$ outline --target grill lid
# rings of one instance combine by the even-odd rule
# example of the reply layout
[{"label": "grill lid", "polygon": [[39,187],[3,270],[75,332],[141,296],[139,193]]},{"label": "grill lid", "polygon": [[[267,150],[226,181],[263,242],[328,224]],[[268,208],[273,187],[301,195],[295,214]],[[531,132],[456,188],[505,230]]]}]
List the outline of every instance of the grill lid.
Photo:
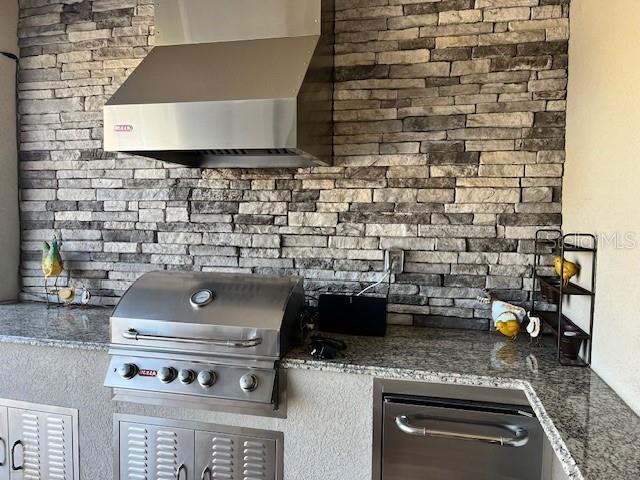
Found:
[{"label": "grill lid", "polygon": [[293,339],[297,328],[297,317],[303,305],[304,296],[301,278],[269,277],[251,275],[191,272],[151,272],[140,277],[122,297],[111,317],[111,340],[113,345],[183,351],[192,351],[230,355],[278,357]]}]

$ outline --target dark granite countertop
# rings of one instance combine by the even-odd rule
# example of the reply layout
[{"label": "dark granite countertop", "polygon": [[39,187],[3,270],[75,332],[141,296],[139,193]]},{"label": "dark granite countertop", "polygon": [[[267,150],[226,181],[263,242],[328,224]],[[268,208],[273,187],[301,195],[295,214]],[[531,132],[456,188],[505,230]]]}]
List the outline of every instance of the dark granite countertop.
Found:
[{"label": "dark granite countertop", "polygon": [[600,377],[588,368],[562,367],[556,361],[553,337],[542,337],[540,346],[531,346],[526,333],[515,343],[495,332],[486,332],[408,327],[391,327],[385,338],[357,337],[330,335],[343,340],[349,345],[344,357],[336,360],[311,360],[307,349],[300,348],[290,353],[284,361],[284,367],[316,369],[371,375],[379,377],[522,389],[527,395],[567,475],[572,479],[601,480],[623,480],[640,479],[640,419]]},{"label": "dark granite countertop", "polygon": [[47,308],[46,303],[19,303],[13,304],[0,305],[0,342],[22,343],[26,344],[48,346],[55,346],[96,350],[107,350],[109,345],[109,319],[112,309],[100,307],[59,307]]},{"label": "dark granite countertop", "polygon": [[[640,479],[640,419],[601,378],[589,369],[559,366],[555,359],[552,338],[543,338],[541,347],[531,347],[525,335],[517,342],[508,341],[496,333],[407,327],[391,327],[385,338],[336,336],[345,340],[349,346],[343,358],[323,361],[311,359],[306,348],[295,349],[282,361],[285,368],[311,369],[370,375],[379,377],[524,389],[539,418],[564,469],[571,479],[601,480],[623,480]],[[0,341],[34,345],[101,350],[108,350],[110,308],[47,308],[44,304],[22,303],[13,305],[0,305]]]}]

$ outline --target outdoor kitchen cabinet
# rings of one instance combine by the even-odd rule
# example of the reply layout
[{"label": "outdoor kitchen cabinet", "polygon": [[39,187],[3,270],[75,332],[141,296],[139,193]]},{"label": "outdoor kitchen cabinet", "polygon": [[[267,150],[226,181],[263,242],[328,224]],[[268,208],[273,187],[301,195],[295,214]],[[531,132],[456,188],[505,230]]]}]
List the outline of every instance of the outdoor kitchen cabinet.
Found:
[{"label": "outdoor kitchen cabinet", "polygon": [[118,472],[115,478],[125,480],[277,480],[282,479],[282,444],[283,438],[282,433],[223,426],[121,415],[116,415],[114,422],[114,437],[118,442],[115,462]]},{"label": "outdoor kitchen cabinet", "polygon": [[34,478],[57,480],[78,480],[77,418],[77,411],[47,406],[40,406],[26,403],[0,400],[0,480],[18,480]]},{"label": "outdoor kitchen cabinet", "polygon": [[0,480],[8,480],[10,476],[8,452],[9,431],[8,426],[8,408],[0,406],[0,460],[1,458],[0,467]]},{"label": "outdoor kitchen cabinet", "polygon": [[233,480],[238,479],[275,480],[275,475],[276,441],[262,438],[228,434],[213,432],[195,431],[196,443],[196,472],[200,475],[197,479],[209,480],[210,475],[212,479],[226,479]]},{"label": "outdoor kitchen cabinet", "polygon": [[138,423],[123,422],[120,426],[120,441],[119,445],[120,453],[120,479],[170,479],[191,480],[195,478],[192,467],[194,462],[194,439],[193,432],[186,429]]}]

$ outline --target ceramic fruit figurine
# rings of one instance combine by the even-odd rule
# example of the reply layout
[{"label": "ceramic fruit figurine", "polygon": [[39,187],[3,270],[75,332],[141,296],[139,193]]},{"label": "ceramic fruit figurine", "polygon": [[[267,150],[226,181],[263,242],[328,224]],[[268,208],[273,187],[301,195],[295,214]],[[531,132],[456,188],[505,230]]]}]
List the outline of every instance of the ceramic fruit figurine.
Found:
[{"label": "ceramic fruit figurine", "polygon": [[517,320],[513,319],[512,320],[502,321],[495,322],[495,326],[497,330],[505,336],[515,340],[520,332],[520,324]]},{"label": "ceramic fruit figurine", "polygon": [[59,289],[58,294],[59,298],[62,299],[65,305],[69,305],[74,302],[75,296],[75,289],[72,287],[67,287]]},{"label": "ceramic fruit figurine", "polygon": [[91,295],[88,289],[83,285],[81,289],[80,296],[80,302],[82,305],[86,305],[90,303]]},{"label": "ceramic fruit figurine", "polygon": [[45,280],[45,292],[48,304],[49,298],[48,285],[47,285],[49,277],[56,277],[55,283],[56,289],[59,275],[62,273],[63,267],[63,262],[60,253],[60,247],[57,239],[55,236],[51,243],[43,242],[42,257],[41,265]]},{"label": "ceramic fruit figurine", "polygon": [[[573,276],[577,275],[580,271],[580,266],[574,263],[564,259],[560,256],[554,256],[554,269],[556,274],[562,278],[563,285],[564,287],[568,286],[570,280]],[[562,275],[560,271],[562,267]]]},{"label": "ceramic fruit figurine", "polygon": [[542,326],[542,322],[540,317],[533,316],[529,310],[527,314],[529,321],[526,327],[526,329],[530,336],[530,344],[533,346],[541,346],[539,337],[541,330]]},{"label": "ceramic fruit figurine", "polygon": [[502,301],[493,299],[489,294],[485,297],[478,297],[478,301],[483,304],[491,304],[491,313],[495,328],[502,334],[511,339],[515,340],[520,332],[521,324],[525,316],[526,312],[524,308]]},{"label": "ceramic fruit figurine", "polygon": [[527,326],[527,331],[531,337],[533,339],[539,336],[541,328],[541,319],[538,317],[532,316],[530,310],[527,314],[529,319],[529,323]]}]

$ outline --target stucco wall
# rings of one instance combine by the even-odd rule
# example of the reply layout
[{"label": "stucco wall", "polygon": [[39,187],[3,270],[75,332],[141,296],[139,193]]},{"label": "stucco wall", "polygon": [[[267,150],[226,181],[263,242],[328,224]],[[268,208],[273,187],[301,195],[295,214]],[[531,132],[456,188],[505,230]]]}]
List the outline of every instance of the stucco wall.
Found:
[{"label": "stucco wall", "polygon": [[[2,277],[0,284],[0,301],[5,301],[17,298],[19,286],[18,270],[19,258],[19,233],[16,135],[15,83],[16,67],[14,61],[0,54],[0,270]],[[0,51],[18,54],[17,40],[18,8],[17,0],[5,0],[0,3]]]},{"label": "stucco wall", "polygon": [[[597,288],[593,369],[606,380],[635,411],[640,413],[640,383],[638,375],[640,368],[640,323],[637,312],[637,302],[640,289],[640,218],[637,211],[640,200],[638,181],[640,177],[640,89],[640,65],[632,55],[640,50],[640,11],[637,0],[610,0],[604,13],[602,0],[581,0],[572,4],[571,15],[570,70],[567,127],[567,159],[564,183],[563,211],[565,231],[591,231],[601,235],[599,258],[597,269]],[[571,311],[579,314],[585,307],[575,301]]]},{"label": "stucco wall", "polygon": [[[277,419],[177,408],[164,408],[111,401],[110,391],[102,385],[109,362],[107,352],[10,344],[5,342],[0,350],[0,399],[20,400],[35,403],[79,409],[80,480],[112,480],[112,443],[113,413],[120,413],[279,431],[284,433],[284,480],[371,480],[373,447],[373,376],[306,370],[287,370],[288,391],[287,419]],[[548,442],[545,442],[544,469],[550,480],[567,480],[567,476]]]},{"label": "stucco wall", "polygon": [[280,431],[284,433],[284,460],[285,480],[325,480],[330,479],[371,480],[373,376],[298,370],[288,370],[288,418],[276,419],[176,408],[164,408],[111,402],[109,389],[102,386],[108,363],[107,352],[102,352],[4,344],[0,350],[0,398],[75,408],[79,410],[80,480],[112,480],[112,421],[114,412]]}]

